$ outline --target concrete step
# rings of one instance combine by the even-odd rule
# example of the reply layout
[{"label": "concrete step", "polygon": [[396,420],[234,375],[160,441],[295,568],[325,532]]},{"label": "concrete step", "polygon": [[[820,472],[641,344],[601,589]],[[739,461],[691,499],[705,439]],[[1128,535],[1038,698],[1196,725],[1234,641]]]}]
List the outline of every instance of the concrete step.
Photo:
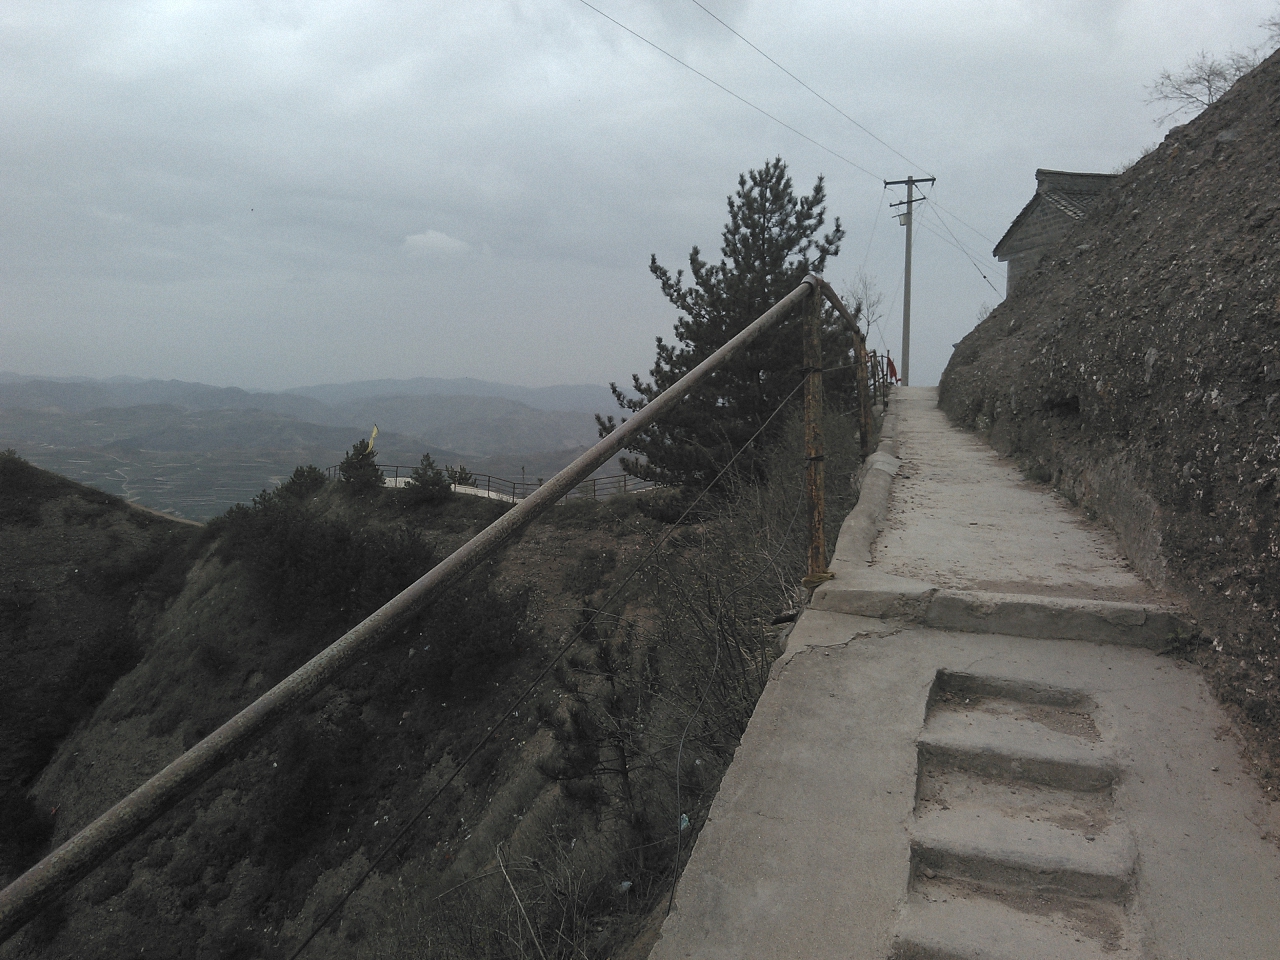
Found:
[{"label": "concrete step", "polygon": [[1070,639],[1138,646],[1156,649],[1164,648],[1181,636],[1190,635],[1191,627],[1178,610],[1159,604],[942,589],[932,596],[924,612],[923,623],[934,628],[1045,639]]},{"label": "concrete step", "polygon": [[1105,743],[1093,742],[1034,723],[978,711],[970,712],[940,711],[929,715],[917,744],[918,758],[921,770],[928,764],[938,763],[986,776],[1024,781],[1069,790],[1096,791],[1110,788],[1121,776],[1121,767],[1113,752]]},{"label": "concrete step", "polygon": [[988,592],[939,588],[925,582],[889,574],[865,565],[832,563],[836,577],[816,590],[811,603],[815,609],[861,616],[906,620],[939,629],[1045,639],[1069,639],[1161,649],[1194,630],[1180,610],[1160,604]]},{"label": "concrete step", "polygon": [[918,819],[911,828],[911,848],[915,872],[971,881],[987,887],[1035,892],[1065,892],[1082,897],[1127,903],[1133,895],[1137,866],[1136,847],[1128,827],[1120,823],[1086,834],[1050,822],[1008,817],[990,808],[934,809]]},{"label": "concrete step", "polygon": [[930,705],[972,700],[1000,699],[1015,703],[1030,704],[1087,712],[1096,709],[1096,703],[1087,691],[1043,683],[988,674],[946,670],[939,670],[930,694]]},{"label": "concrete step", "polygon": [[1013,820],[1051,823],[1084,836],[1100,834],[1120,819],[1110,791],[1072,791],[1014,780],[999,780],[940,765],[930,765],[919,770],[914,813],[919,820],[936,811],[971,810],[985,816],[988,811]]},{"label": "concrete step", "polygon": [[993,899],[971,895],[957,889],[941,886],[913,894],[901,911],[890,960],[1114,960],[1141,955],[1129,937],[1123,913],[1118,910],[1064,902],[1055,907],[1036,902],[1012,905]]}]

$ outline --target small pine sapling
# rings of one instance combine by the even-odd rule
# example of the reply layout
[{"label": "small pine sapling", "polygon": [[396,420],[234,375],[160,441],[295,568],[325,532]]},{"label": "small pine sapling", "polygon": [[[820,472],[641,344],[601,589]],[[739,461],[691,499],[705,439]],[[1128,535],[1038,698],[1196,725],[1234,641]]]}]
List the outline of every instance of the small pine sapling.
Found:
[{"label": "small pine sapling", "polygon": [[415,504],[432,504],[444,501],[452,495],[451,485],[443,470],[437,467],[429,453],[424,453],[418,466],[413,469],[404,489],[405,498]]},{"label": "small pine sapling", "polygon": [[464,465],[460,464],[456,467],[448,466],[445,468],[450,482],[456,486],[475,486],[475,477]]}]

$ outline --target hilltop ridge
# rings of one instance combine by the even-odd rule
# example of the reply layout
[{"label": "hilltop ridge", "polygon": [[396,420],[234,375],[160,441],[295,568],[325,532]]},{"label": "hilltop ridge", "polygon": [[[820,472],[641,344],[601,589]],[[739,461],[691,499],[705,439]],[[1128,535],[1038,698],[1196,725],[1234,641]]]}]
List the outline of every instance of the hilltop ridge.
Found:
[{"label": "hilltop ridge", "polygon": [[594,413],[611,411],[617,406],[608,387],[592,384],[566,384],[543,387],[525,387],[468,377],[457,378],[417,377],[406,379],[389,379],[321,384],[292,388],[285,393],[309,397],[332,404],[376,397],[433,395],[495,397],[518,402],[537,409]]}]

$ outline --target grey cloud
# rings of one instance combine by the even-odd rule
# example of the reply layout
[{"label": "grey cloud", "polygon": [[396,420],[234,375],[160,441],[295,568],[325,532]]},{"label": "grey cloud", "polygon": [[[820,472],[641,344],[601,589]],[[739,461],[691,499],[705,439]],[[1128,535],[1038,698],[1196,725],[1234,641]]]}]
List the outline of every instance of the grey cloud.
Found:
[{"label": "grey cloud", "polygon": [[[865,265],[896,304],[902,233],[889,216],[881,185],[688,73],[573,0],[479,4],[241,3],[174,5],[9,2],[0,30],[0,331],[5,365],[31,373],[163,376],[265,388],[370,376],[459,374],[534,383],[619,380],[651,366],[653,335],[669,333],[674,316],[646,272],[650,253],[679,268],[693,243],[713,255],[737,174],[780,153],[802,190],[826,173],[832,215],[840,215],[850,235],[830,274],[838,287]],[[1270,0],[1222,2],[813,3],[703,2],[939,179],[937,198],[990,237],[998,237],[1033,189],[1035,166],[1110,170],[1159,136],[1143,103],[1142,82],[1198,49],[1247,45]],[[690,3],[598,0],[603,9],[797,128],[885,178],[921,173],[799,89]],[[964,257],[924,230],[917,251],[913,367],[936,378],[952,343],[972,325],[979,304],[998,299]],[[956,228],[992,279],[1002,276],[987,242]],[[887,316],[882,336],[896,353],[896,320]]]}]

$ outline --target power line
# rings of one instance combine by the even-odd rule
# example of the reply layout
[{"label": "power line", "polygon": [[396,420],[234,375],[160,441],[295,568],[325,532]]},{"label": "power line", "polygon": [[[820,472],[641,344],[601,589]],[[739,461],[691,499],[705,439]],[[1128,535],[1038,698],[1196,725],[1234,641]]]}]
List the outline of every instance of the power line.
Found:
[{"label": "power line", "polygon": [[[801,131],[668,51],[654,42],[586,0],[579,0],[583,5],[661,54],[785,129],[853,168],[884,183],[883,179],[865,167]],[[745,37],[697,0],[691,0],[705,13],[808,91],[870,137],[913,166],[924,169],[921,165],[907,157],[842,110]],[[986,235],[951,211],[946,210],[949,216],[983,239],[994,244]],[[956,241],[955,245],[968,257],[985,281],[995,289],[969,252]],[[939,216],[939,221],[954,239],[954,234]],[[870,250],[869,240],[864,266]]]},{"label": "power line", "polygon": [[949,236],[944,235],[932,227],[926,222],[922,221],[920,226],[965,256],[988,284],[998,295],[999,291],[994,286],[978,264],[976,259],[972,253],[958,238],[942,218],[933,210],[937,205],[936,200],[932,197],[919,197],[918,200],[931,200],[930,205],[927,209],[934,213],[935,218]]},{"label": "power line", "polygon": [[[971,253],[962,244],[951,230],[944,220],[934,211],[934,218],[940,223],[950,236],[956,248],[960,250],[968,259],[984,280],[993,290],[999,296],[999,292],[991,281],[983,271]],[[922,223],[922,225],[929,229],[927,224]]]},{"label": "power line", "polygon": [[994,246],[996,243],[975,227],[970,224],[937,200],[935,194],[939,191],[935,185],[934,194],[930,199],[933,206],[940,209],[957,222],[976,235]]},{"label": "power line", "polygon": [[[824,96],[763,50],[708,8],[699,0],[690,0],[710,17],[782,72],[857,128],[900,158],[932,177],[932,173],[885,141],[834,103]],[[964,226],[994,245],[986,236],[954,214],[949,214]],[[863,261],[864,268],[870,249],[870,240]],[[874,237],[874,220],[872,233]]]},{"label": "power line", "polygon": [[939,190],[935,187],[933,204],[936,209],[946,214],[958,223],[993,247],[995,246],[996,242],[992,240],[984,233],[964,220],[935,198]]},{"label": "power line", "polygon": [[997,243],[975,227],[968,223],[946,207],[935,200],[934,206],[946,213],[959,223],[990,244],[994,247]]},{"label": "power line", "polygon": [[[886,190],[889,184],[865,167],[813,138],[699,70],[586,0],[579,0],[583,5],[653,49],[792,133],[862,173],[880,180]],[[732,27],[698,0],[691,0],[706,14],[805,89],[870,137],[911,165],[923,170],[921,165],[907,157],[849,115]],[[935,218],[950,236],[950,240],[923,222],[923,227],[961,252],[993,291],[1000,294],[972,255],[961,243],[941,216],[935,213]],[[986,235],[947,209],[948,215],[980,237],[994,244]],[[874,237],[878,216],[873,222],[861,269],[865,269]]]},{"label": "power line", "polygon": [[983,279],[992,289],[999,296],[999,291],[970,255],[961,247],[957,245],[950,239],[942,233],[933,228],[926,223],[922,222],[921,227],[929,232],[946,244],[960,252],[975,268]]},{"label": "power line", "polygon": [[822,150],[863,173],[878,180],[883,179],[861,165],[797,129],[674,55],[639,33],[585,0],[578,0],[582,4],[652,48],[764,116]]},{"label": "power line", "polygon": [[872,226],[867,245],[861,265],[859,269],[860,273],[864,272],[871,248],[879,218],[879,210],[888,188],[887,184],[882,187],[882,193],[877,201],[875,214],[873,215]]},{"label": "power line", "polygon": [[964,254],[966,252],[949,238],[923,221],[920,226],[935,236],[948,246]]},{"label": "power line", "polygon": [[932,176],[930,172],[920,164],[907,157],[805,82],[706,7],[700,0],[690,0],[697,6],[718,23],[810,93],[864,133],[906,162]]},{"label": "power line", "polygon": [[[597,7],[585,0],[578,0],[582,4],[657,51],[784,128],[864,174],[883,180],[865,167],[804,133],[681,59]],[[871,138],[911,165],[928,172],[922,165],[906,156],[828,99],[732,27],[698,0],[691,0],[705,13],[802,87]],[[994,246],[995,242],[949,209],[942,207],[945,212],[963,226]]]}]

